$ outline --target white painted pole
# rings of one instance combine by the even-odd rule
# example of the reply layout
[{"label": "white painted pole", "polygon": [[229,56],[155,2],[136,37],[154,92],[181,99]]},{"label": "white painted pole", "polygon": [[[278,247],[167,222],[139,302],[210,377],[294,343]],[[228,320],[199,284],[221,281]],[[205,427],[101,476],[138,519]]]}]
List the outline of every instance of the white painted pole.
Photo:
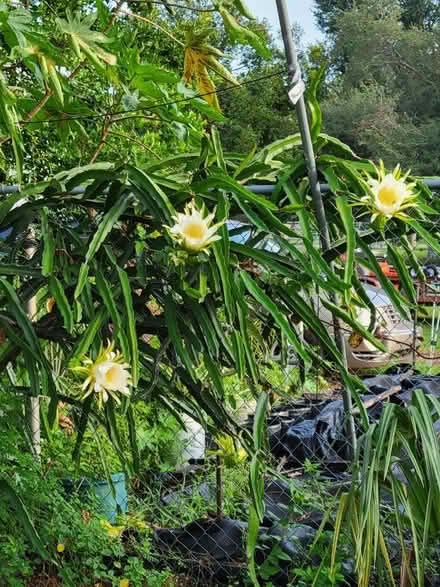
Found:
[{"label": "white painted pole", "polygon": [[[28,425],[31,437],[31,445],[35,456],[39,459],[41,454],[41,434],[40,411],[40,400],[39,396],[26,397],[26,409],[25,411]],[[28,316],[31,321],[35,320],[37,313],[37,300],[35,295],[26,303],[26,309]],[[28,258],[31,260],[36,251],[36,248],[34,242],[34,234],[32,230],[30,230],[27,237],[31,241],[25,251]]]}]

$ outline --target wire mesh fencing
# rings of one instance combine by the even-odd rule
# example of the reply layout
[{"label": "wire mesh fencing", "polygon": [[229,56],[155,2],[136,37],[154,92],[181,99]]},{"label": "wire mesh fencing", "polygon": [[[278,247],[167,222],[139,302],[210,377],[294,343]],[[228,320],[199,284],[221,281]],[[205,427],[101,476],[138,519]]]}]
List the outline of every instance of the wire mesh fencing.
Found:
[{"label": "wire mesh fencing", "polygon": [[[291,324],[299,338],[311,345],[325,362],[304,364],[292,346],[287,344],[277,331],[272,332],[258,356],[266,383],[264,389],[269,395],[266,429],[264,492],[264,516],[259,531],[255,559],[261,584],[285,585],[311,582],[319,570],[323,583],[330,578],[330,546],[339,495],[351,486],[353,446],[347,427],[353,418],[356,435],[362,435],[359,405],[355,404],[348,414],[344,400],[345,385],[329,357],[323,354],[316,337],[298,317],[292,317]],[[249,459],[240,447],[240,440],[212,437],[197,421],[185,416],[172,442],[175,452],[173,463],[159,463],[127,481],[130,495],[125,509],[144,521],[150,530],[151,548],[144,564],[152,568],[172,569],[175,585],[214,585],[249,584],[249,564],[246,549],[248,515],[252,498],[249,493]],[[377,421],[387,401],[407,406],[414,390],[422,389],[428,394],[440,391],[437,380],[439,353],[440,259],[427,247],[416,241],[412,243],[421,267],[421,274],[406,263],[417,297],[417,304],[404,319],[384,287],[379,277],[363,260],[362,251],[356,251],[356,271],[369,301],[368,307],[360,309],[357,318],[384,345],[380,349],[344,323],[340,324],[348,369],[362,378],[365,389],[359,397],[372,422]],[[254,424],[257,396],[248,382],[232,375],[225,378],[225,403],[235,422],[251,434]],[[37,455],[40,429],[38,398],[28,398],[23,415],[23,430]],[[388,244],[399,247],[397,238],[371,245],[375,258],[400,295],[406,295],[388,256]],[[304,295],[307,302],[313,307],[324,330],[334,337],[334,318],[324,304],[327,292],[316,288]],[[345,582],[355,584],[355,566],[349,537],[338,554],[336,570]],[[75,428],[79,414],[74,407],[60,402],[58,422],[67,435]],[[232,240],[244,243],[252,239],[252,230],[238,222],[231,223]],[[284,254],[276,238],[268,236],[257,245],[267,252]],[[400,548],[391,530],[386,537],[394,565],[399,562]],[[391,512],[393,502],[385,495],[383,507]],[[259,266],[250,261],[247,269],[259,274]],[[343,272],[344,258],[337,259],[337,270]],[[319,233],[316,229],[313,244],[319,250]],[[299,236],[294,245],[306,251]],[[292,225],[293,230],[300,234],[300,225]]]},{"label": "wire mesh fencing", "polygon": [[[284,345],[280,335],[268,340],[260,364],[266,378],[270,404],[266,420],[267,434],[264,487],[265,514],[258,535],[256,555],[258,576],[262,584],[291,585],[313,580],[319,575],[324,584],[334,584],[336,575],[342,584],[356,584],[355,560],[350,537],[346,536],[337,552],[335,564],[332,571],[330,557],[334,521],[341,493],[349,490],[353,482],[353,447],[347,425],[352,418],[357,438],[364,434],[358,402],[347,415],[344,397],[344,384],[336,368],[328,360],[322,364],[303,365],[293,347]],[[239,441],[234,441],[228,454],[218,458],[216,439],[188,425],[185,440],[192,448],[184,450],[188,458],[179,471],[157,474],[139,481],[143,500],[147,496],[158,522],[154,541],[163,563],[171,566],[185,584],[245,584],[248,579],[248,561],[246,555],[247,520],[251,498],[248,491],[249,461],[240,457]],[[380,278],[363,259],[361,251],[356,251],[356,271],[370,304],[360,310],[357,319],[382,344],[380,349],[344,323],[340,325],[349,371],[360,376],[364,387],[359,399],[371,422],[377,422],[387,401],[407,407],[416,388],[435,395],[440,389],[437,375],[439,318],[440,260],[425,246],[413,240],[412,245],[421,265],[421,275],[405,260],[417,297],[416,305],[405,318],[384,288]],[[255,399],[245,382],[232,379],[224,384],[233,399],[228,406],[237,422],[252,433],[255,415]],[[407,295],[388,256],[388,245],[400,247],[397,237],[385,242],[375,242],[372,247],[377,263],[401,296]],[[323,329],[334,336],[334,321],[322,301],[326,293],[315,289],[307,298],[319,317]],[[391,564],[394,568],[401,563],[401,548],[392,526],[384,525],[384,531]],[[300,320],[291,320],[298,336],[321,352],[318,343]],[[232,227],[236,242],[245,242],[251,238],[251,232],[237,222]],[[257,245],[266,251],[282,254],[279,242],[268,236]],[[391,493],[384,492],[380,508],[385,517],[394,515]],[[387,580],[382,568],[373,571],[373,581]],[[339,271],[344,271],[344,255],[337,262]],[[258,266],[250,262],[249,268],[258,273]],[[319,248],[319,235],[316,231],[314,244]]]}]

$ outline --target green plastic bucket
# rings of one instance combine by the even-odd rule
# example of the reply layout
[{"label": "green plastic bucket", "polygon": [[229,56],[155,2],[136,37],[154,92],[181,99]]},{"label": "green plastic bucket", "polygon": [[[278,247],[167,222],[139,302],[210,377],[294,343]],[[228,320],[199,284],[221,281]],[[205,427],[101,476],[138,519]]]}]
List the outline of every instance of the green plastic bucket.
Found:
[{"label": "green plastic bucket", "polygon": [[111,476],[115,493],[114,497],[111,486],[107,480],[101,480],[86,478],[82,478],[77,480],[67,479],[62,479],[61,482],[66,497],[71,496],[75,491],[79,497],[85,504],[89,495],[95,495],[97,500],[101,515],[111,523],[115,523],[118,513],[126,513],[128,500],[125,482],[125,473],[113,473]]},{"label": "green plastic bucket", "polygon": [[99,502],[102,515],[111,523],[115,523],[118,512],[127,513],[127,504],[128,500],[124,473],[115,473],[110,476],[114,487],[115,495],[113,495],[112,488],[107,480],[90,480],[90,485]]}]

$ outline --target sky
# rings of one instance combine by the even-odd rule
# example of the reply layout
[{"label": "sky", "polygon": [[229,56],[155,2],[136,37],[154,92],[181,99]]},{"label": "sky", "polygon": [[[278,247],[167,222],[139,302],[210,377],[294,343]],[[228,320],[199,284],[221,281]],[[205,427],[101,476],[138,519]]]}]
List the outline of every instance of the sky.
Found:
[{"label": "sky", "polygon": [[[322,34],[315,25],[313,13],[314,0],[287,0],[287,4],[291,23],[298,22],[304,31],[303,41],[305,46],[318,40],[322,40]],[[275,0],[246,0],[247,5],[252,13],[260,19],[265,18],[269,21],[272,26],[273,32],[276,36],[279,31],[279,25],[277,9]]]}]

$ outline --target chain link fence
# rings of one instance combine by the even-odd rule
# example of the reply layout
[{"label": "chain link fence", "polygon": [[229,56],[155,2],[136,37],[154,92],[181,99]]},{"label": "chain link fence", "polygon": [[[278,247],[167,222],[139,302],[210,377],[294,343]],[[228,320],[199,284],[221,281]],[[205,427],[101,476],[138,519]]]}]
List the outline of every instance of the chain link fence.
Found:
[{"label": "chain link fence", "polygon": [[[352,450],[343,398],[344,385],[338,372],[327,356],[325,364],[304,365],[293,349],[273,332],[261,347],[260,360],[270,398],[267,425],[266,472],[264,482],[264,519],[259,531],[256,553],[257,573],[262,585],[308,585],[319,575],[322,584],[356,584],[354,559],[349,536],[338,551],[336,568],[337,576],[330,576],[331,536],[338,497],[352,482],[351,458]],[[130,482],[128,502],[123,508],[145,521],[151,530],[151,549],[144,563],[151,568],[173,570],[168,585],[247,585],[249,580],[246,546],[249,505],[249,460],[237,440],[211,437],[196,420],[183,416],[185,427],[178,429],[172,442],[175,453],[174,466],[146,470]],[[361,377],[366,388],[360,398],[372,421],[378,419],[386,401],[407,405],[415,388],[430,393],[439,393],[440,257],[415,238],[412,250],[422,266],[422,275],[407,267],[417,295],[417,308],[404,320],[374,272],[362,263],[362,253],[357,251],[356,271],[370,302],[370,307],[359,310],[358,320],[382,342],[385,350],[380,350],[345,324],[341,326],[349,370]],[[256,406],[254,391],[247,383],[232,375],[225,378],[225,396],[228,409],[237,423],[252,433]],[[23,412],[23,430],[38,455],[40,418],[37,398],[27,398]],[[376,259],[397,290],[405,295],[389,256],[386,242],[376,242],[370,245]],[[325,292],[313,289],[306,298],[318,314],[323,329],[334,335],[332,315],[322,303]],[[61,403],[58,421],[67,435],[72,431],[79,416],[72,405]],[[231,239],[244,244],[252,238],[252,231],[238,220],[230,223]],[[300,320],[292,318],[292,324],[298,336],[321,351],[313,335]],[[279,242],[268,236],[257,245],[266,251],[283,254]],[[394,565],[401,560],[396,537],[386,536]],[[356,434],[361,435],[359,407],[355,406],[350,417],[354,419]],[[319,234],[316,230],[313,244],[319,249]],[[300,225],[292,225],[292,230],[301,235]],[[337,264],[341,270],[345,262],[342,255]],[[390,242],[399,249],[400,244],[397,237]],[[437,232],[439,222],[433,222],[432,231]],[[294,244],[303,247],[300,235]]]},{"label": "chain link fence", "polygon": [[[283,348],[282,342],[275,334],[267,342],[260,359],[270,397],[270,407],[267,418],[267,446],[264,502],[266,515],[260,528],[256,552],[257,573],[261,584],[283,585],[310,584],[356,584],[355,562],[350,536],[346,536],[337,552],[334,573],[330,571],[331,543],[339,497],[352,483],[352,449],[343,397],[344,385],[333,363],[303,365],[292,347]],[[187,429],[181,436],[185,463],[175,472],[153,472],[138,480],[135,492],[137,506],[148,504],[146,516],[157,525],[154,541],[162,563],[173,569],[183,585],[245,585],[248,579],[248,562],[246,556],[247,521],[250,498],[248,491],[249,462],[241,459],[239,444],[230,445],[230,453],[220,458],[215,456],[219,445],[194,422],[187,422]],[[386,402],[407,406],[415,388],[434,395],[440,391],[439,369],[440,361],[439,343],[440,259],[425,245],[413,238],[414,252],[423,270],[419,275],[407,264],[417,297],[417,307],[404,319],[382,286],[379,278],[363,261],[362,253],[357,251],[356,270],[373,309],[359,309],[358,319],[385,347],[380,350],[345,324],[341,324],[349,371],[360,376],[365,387],[360,399],[372,422],[377,421]],[[255,399],[245,383],[231,378],[224,383],[231,400],[229,408],[238,422],[252,433],[255,411]],[[374,242],[371,248],[384,273],[401,294],[405,294],[388,254],[387,242]],[[325,292],[315,290],[306,297],[320,318],[322,328],[334,335],[332,316],[322,303]],[[401,562],[400,546],[390,526],[386,539],[392,567]],[[251,239],[252,231],[237,221],[229,223],[233,241],[244,243]],[[296,333],[311,345],[318,343],[300,321],[292,320]],[[258,246],[269,252],[283,253],[277,240],[267,236]],[[357,404],[351,413],[357,437],[363,433]],[[374,584],[387,581],[386,574],[379,567],[373,572]],[[392,514],[391,495],[383,495],[383,509]],[[314,244],[319,250],[319,235],[316,230]],[[336,264],[343,269],[344,259],[342,255]],[[399,249],[398,237],[389,242]],[[293,230],[300,234],[300,226],[292,225]],[[294,246],[302,248],[300,236]]]}]

